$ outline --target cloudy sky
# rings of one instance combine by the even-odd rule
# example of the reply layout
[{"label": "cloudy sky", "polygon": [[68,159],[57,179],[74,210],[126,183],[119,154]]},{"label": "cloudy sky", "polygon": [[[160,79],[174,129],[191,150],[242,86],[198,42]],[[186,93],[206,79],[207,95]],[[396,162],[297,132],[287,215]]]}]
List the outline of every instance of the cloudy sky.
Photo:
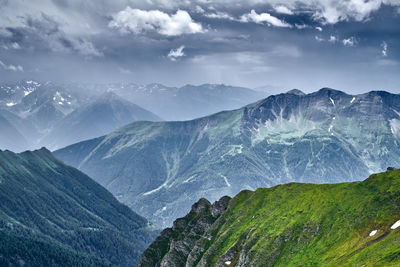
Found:
[{"label": "cloudy sky", "polygon": [[62,82],[111,82],[162,83],[166,85],[178,86],[186,84],[221,83],[251,87],[275,86],[287,89],[298,88],[308,92],[324,87],[330,87],[354,93],[380,89],[400,93],[400,0],[243,0],[89,0],[0,0],[0,82],[29,78]]}]

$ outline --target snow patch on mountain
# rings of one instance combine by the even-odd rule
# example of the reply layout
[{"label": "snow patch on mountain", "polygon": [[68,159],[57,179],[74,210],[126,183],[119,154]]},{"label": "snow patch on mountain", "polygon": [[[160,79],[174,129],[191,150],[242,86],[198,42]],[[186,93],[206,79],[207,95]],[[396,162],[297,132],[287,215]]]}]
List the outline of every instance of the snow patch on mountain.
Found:
[{"label": "snow patch on mountain", "polygon": [[398,137],[400,137],[400,120],[396,119],[392,119],[388,122],[390,123],[390,127],[392,134]]},{"label": "snow patch on mountain", "polygon": [[374,231],[371,231],[369,235],[370,237],[374,236],[377,232],[377,230],[372,230]]},{"label": "snow patch on mountain", "polygon": [[398,221],[394,223],[391,227],[392,231],[393,230],[397,228],[400,227],[400,220],[398,220]]},{"label": "snow patch on mountain", "polygon": [[253,131],[253,136],[252,141],[253,145],[254,145],[262,141],[266,140],[270,143],[274,143],[287,144],[289,145],[293,143],[293,139],[298,139],[305,135],[305,134],[318,128],[318,123],[308,120],[301,113],[298,115],[291,114],[290,119],[284,119],[280,116],[274,120],[268,120],[263,124],[259,124]]},{"label": "snow patch on mountain", "polygon": [[167,186],[168,182],[169,181],[165,181],[163,184],[156,188],[150,191],[143,193],[144,196],[146,196],[157,192],[163,188]]},{"label": "snow patch on mountain", "polygon": [[224,180],[224,181],[228,187],[231,187],[231,184],[229,182],[227,177],[221,174],[220,175]]}]

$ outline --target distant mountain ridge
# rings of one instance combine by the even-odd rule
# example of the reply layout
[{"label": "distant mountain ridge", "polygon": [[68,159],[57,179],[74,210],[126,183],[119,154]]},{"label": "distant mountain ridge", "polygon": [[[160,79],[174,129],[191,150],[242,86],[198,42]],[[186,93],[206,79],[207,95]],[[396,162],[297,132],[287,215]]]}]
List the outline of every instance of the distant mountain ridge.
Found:
[{"label": "distant mountain ridge", "polygon": [[[135,265],[141,253],[152,239],[155,233],[148,221],[117,201],[108,191],[84,174],[76,169],[64,164],[53,156],[47,149],[44,148],[33,152],[29,151],[18,154],[8,151],[0,151],[0,240],[9,240],[8,244],[0,245],[0,262],[18,262],[18,257],[28,266],[39,266],[48,262],[59,262],[64,258],[64,265],[68,262],[82,266],[87,264],[92,266],[103,265],[131,266]],[[37,244],[37,248],[29,250],[29,244]],[[43,258],[38,254],[47,255],[50,259]],[[13,246],[20,243],[19,247]]]},{"label": "distant mountain ridge", "polygon": [[181,87],[169,87],[159,84],[139,85],[131,83],[103,84],[60,84],[49,82],[39,82],[31,80],[25,80],[12,84],[0,85],[0,113],[13,116],[4,116],[8,124],[15,128],[24,137],[17,140],[9,138],[0,143],[0,148],[13,150],[17,152],[46,146],[51,149],[56,149],[83,140],[100,136],[110,132],[126,124],[142,120],[158,121],[163,119],[176,120],[193,119],[220,111],[238,108],[262,98],[265,94],[246,88],[222,85],[206,84],[199,86],[188,85]]},{"label": "distant mountain ridge", "polygon": [[161,119],[152,113],[130,102],[125,100],[111,92],[107,92],[96,98],[92,102],[77,109],[59,121],[51,132],[43,138],[43,144],[53,150],[71,144],[84,140],[101,136],[110,132],[120,127],[133,122],[141,120],[148,121],[161,121]]},{"label": "distant mountain ridge", "polygon": [[6,123],[12,125],[23,138],[7,138],[0,144],[0,148],[13,150],[17,152],[44,146],[54,149],[86,139],[97,137],[137,120],[161,120],[156,115],[110,93],[89,92],[83,89],[49,82],[41,83],[26,79],[15,84],[5,85],[0,85],[0,112],[3,116],[4,129],[10,128]]},{"label": "distant mountain ridge", "polygon": [[359,95],[349,95],[343,92],[327,88],[323,88],[317,92],[305,95],[291,93],[275,95],[239,109],[220,113],[190,121],[178,122],[137,122],[119,129],[104,137],[78,143],[55,152],[57,157],[87,173],[108,189],[121,201],[159,225],[170,226],[174,218],[183,216],[194,201],[203,197],[214,201],[225,195],[233,196],[243,189],[253,189],[291,182],[333,183],[358,180],[371,174],[384,170],[389,166],[397,166],[400,161],[400,96],[385,92],[375,91]]},{"label": "distant mountain ridge", "polygon": [[218,84],[187,85],[180,87],[170,87],[155,83],[147,85],[131,84],[118,84],[100,85],[92,89],[93,91],[106,90],[110,90],[130,101],[139,105],[154,113],[165,120],[172,121],[190,120],[218,112],[224,110],[229,110],[238,108],[263,98],[269,94],[263,92],[255,91],[248,88]]}]

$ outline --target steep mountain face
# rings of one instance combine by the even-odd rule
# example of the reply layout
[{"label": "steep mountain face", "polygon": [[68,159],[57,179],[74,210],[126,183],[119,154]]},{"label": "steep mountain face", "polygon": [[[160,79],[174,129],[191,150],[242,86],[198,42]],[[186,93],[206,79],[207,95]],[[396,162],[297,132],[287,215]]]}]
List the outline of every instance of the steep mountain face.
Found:
[{"label": "steep mountain face", "polygon": [[55,152],[56,156],[88,174],[108,189],[121,201],[159,225],[170,226],[174,218],[181,217],[190,209],[191,203],[203,197],[214,201],[225,195],[233,196],[243,189],[253,190],[260,187],[267,187],[290,182],[332,183],[359,180],[373,173],[381,171],[390,166],[397,166],[400,161],[400,95],[395,95],[384,92],[372,92],[354,96],[330,89],[321,89],[320,91],[306,95],[295,93],[290,93],[273,96],[238,110],[223,112],[195,120],[182,122],[137,122],[120,129],[104,137],[79,143]]},{"label": "steep mountain face", "polygon": [[396,170],[374,175],[363,182],[318,185],[314,184],[299,184],[295,183],[277,186],[269,189],[258,189],[254,191],[242,191],[226,204],[227,208],[216,218],[211,215],[209,202],[202,199],[192,207],[202,206],[204,211],[197,212],[193,210],[185,217],[175,221],[173,228],[165,229],[142,255],[138,266],[290,266],[399,266],[400,259],[400,171]]},{"label": "steep mountain face", "polygon": [[87,96],[82,93],[76,92],[51,83],[41,83],[34,81],[22,81],[15,84],[4,85],[0,85],[0,107],[3,117],[7,119],[9,123],[17,129],[27,143],[21,147],[18,142],[13,142],[11,139],[5,140],[12,145],[0,147],[3,149],[10,149],[16,151],[31,149],[38,146],[40,138],[51,130],[56,123],[79,106],[87,101]]},{"label": "steep mountain face", "polygon": [[21,102],[23,98],[35,91],[41,86],[41,84],[35,81],[29,80],[26,81],[21,81],[15,84],[6,84],[0,85],[0,107],[2,108],[7,107],[11,107]]},{"label": "steep mountain face", "polygon": [[[147,221],[120,203],[106,190],[87,176],[79,171],[64,164],[52,156],[51,152],[43,148],[37,151],[18,154],[8,151],[0,151],[0,224],[1,238],[10,239],[10,246],[2,245],[0,253],[3,257],[9,254],[11,258],[0,260],[13,261],[13,255],[18,255],[22,261],[29,263],[35,258],[35,253],[42,253],[50,256],[55,255],[54,262],[60,261],[59,255],[69,260],[75,255],[80,255],[89,262],[93,262],[94,258],[100,258],[99,262],[106,262],[121,266],[132,266],[136,263],[141,253],[152,239],[153,233]],[[16,248],[11,244],[36,244],[46,250],[42,252],[35,250],[31,250],[24,254],[24,247]],[[47,247],[54,247],[48,251]]]},{"label": "steep mountain face", "polygon": [[35,124],[39,132],[44,133],[50,129],[54,123],[61,119],[65,116],[70,113],[80,105],[82,100],[80,95],[66,89],[61,86],[50,83],[40,84],[35,89],[25,96],[18,102],[11,106],[9,110],[22,118],[26,118]]},{"label": "steep mountain face", "polygon": [[71,113],[57,123],[51,133],[43,138],[43,145],[51,149],[55,149],[84,140],[104,135],[124,125],[137,121],[157,121],[161,119],[152,113],[140,107],[121,98],[113,93],[109,92],[104,94],[91,103],[87,104]]},{"label": "steep mountain face", "polygon": [[201,199],[193,205],[189,214],[174,221],[172,228],[165,229],[160,235],[142,255],[137,266],[183,266],[194,263],[196,259],[196,255],[190,255],[192,251],[195,251],[191,254],[202,254],[204,251],[202,247],[195,247],[198,240],[202,238],[224,211],[227,209],[230,198],[226,196],[212,204],[207,199]]},{"label": "steep mountain face", "polygon": [[221,111],[235,109],[256,101],[267,96],[267,93],[258,92],[247,88],[230,86],[219,84],[205,84],[197,86],[192,85],[188,85],[181,87],[169,87],[159,84],[150,84],[145,86],[133,84],[127,84],[125,85],[109,85],[107,90],[111,90],[132,102],[137,104],[153,112],[165,120],[188,120],[197,118]]}]

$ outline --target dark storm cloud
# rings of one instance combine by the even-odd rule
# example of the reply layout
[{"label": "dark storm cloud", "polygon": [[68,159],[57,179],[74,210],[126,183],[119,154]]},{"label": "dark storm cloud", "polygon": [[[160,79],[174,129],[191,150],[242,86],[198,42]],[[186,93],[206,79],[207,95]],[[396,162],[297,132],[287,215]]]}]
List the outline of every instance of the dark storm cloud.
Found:
[{"label": "dark storm cloud", "polygon": [[0,12],[7,15],[0,17],[0,58],[5,66],[21,66],[25,72],[0,68],[0,75],[6,79],[24,78],[59,79],[90,82],[131,81],[142,83],[159,82],[174,85],[190,83],[219,82],[254,87],[269,84],[290,88],[295,87],[308,91],[325,86],[356,92],[375,89],[400,90],[399,63],[400,16],[397,11],[400,1],[394,0],[349,1],[315,0],[288,1],[276,0],[265,1],[213,0],[184,1],[152,0],[80,1],[76,0],[10,1],[0,0]]}]

